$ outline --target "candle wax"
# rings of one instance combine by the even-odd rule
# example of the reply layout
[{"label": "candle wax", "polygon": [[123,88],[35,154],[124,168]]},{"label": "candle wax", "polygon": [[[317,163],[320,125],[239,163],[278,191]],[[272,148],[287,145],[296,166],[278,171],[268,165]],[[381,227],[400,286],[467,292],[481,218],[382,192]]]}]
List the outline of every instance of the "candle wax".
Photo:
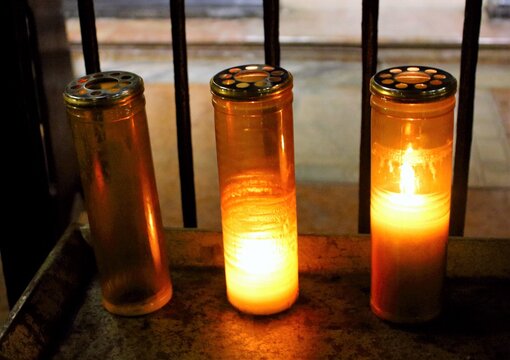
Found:
[{"label": "candle wax", "polygon": [[223,193],[222,204],[223,232],[225,252],[225,267],[228,298],[232,305],[244,312],[255,314],[272,314],[289,308],[298,297],[298,278],[297,237],[295,191],[286,193],[269,181],[244,179],[229,186]]},{"label": "candle wax", "polygon": [[437,315],[441,307],[441,296],[445,266],[449,219],[449,197],[447,193],[433,194],[420,194],[394,193],[374,188],[372,192],[371,209],[372,264],[371,305],[375,313],[384,318],[400,322],[417,322],[431,319]]}]

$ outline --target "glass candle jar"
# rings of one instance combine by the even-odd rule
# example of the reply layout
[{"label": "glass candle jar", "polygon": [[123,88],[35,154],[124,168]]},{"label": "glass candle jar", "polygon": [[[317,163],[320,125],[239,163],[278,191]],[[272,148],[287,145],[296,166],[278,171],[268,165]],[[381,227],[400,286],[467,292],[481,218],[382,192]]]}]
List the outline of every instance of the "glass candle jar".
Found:
[{"label": "glass candle jar", "polygon": [[415,323],[427,321],[436,317],[441,311],[443,284],[446,268],[446,250],[449,225],[452,167],[452,153],[456,81],[453,76],[442,70],[425,66],[398,66],[383,70],[374,75],[371,80],[371,219],[371,308],[376,315],[383,319],[399,323]]},{"label": "glass candle jar", "polygon": [[159,309],[169,301],[172,295],[172,287],[164,244],[164,235],[154,172],[145,106],[143,80],[135,74],[122,71],[110,71],[87,75],[70,82],[65,89],[64,98],[79,162],[81,179],[91,234],[91,239],[98,267],[104,306],[110,312],[121,315],[130,316],[145,314]]},{"label": "glass candle jar", "polygon": [[282,68],[256,64],[237,66],[226,69],[215,75],[210,82],[214,109],[217,155],[221,201],[221,210],[227,295],[231,304],[242,312],[261,315],[277,313],[291,307],[298,295],[298,256],[292,102],[292,75]]}]

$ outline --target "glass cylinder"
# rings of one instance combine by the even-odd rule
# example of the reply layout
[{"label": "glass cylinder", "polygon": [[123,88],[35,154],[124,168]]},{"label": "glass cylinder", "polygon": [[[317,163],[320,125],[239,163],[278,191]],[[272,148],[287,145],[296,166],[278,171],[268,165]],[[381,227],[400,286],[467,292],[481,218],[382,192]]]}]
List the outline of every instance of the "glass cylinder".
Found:
[{"label": "glass cylinder", "polygon": [[282,68],[265,65],[243,65],[226,69],[215,75],[211,80],[212,101],[214,109],[217,155],[221,201],[221,210],[227,293],[230,303],[242,312],[261,315],[273,314],[288,309],[295,301],[298,295],[298,254],[292,106],[292,75]]},{"label": "glass cylinder", "polygon": [[452,171],[452,153],[456,81],[453,76],[442,70],[425,66],[399,66],[383,70],[374,75],[371,80],[371,237],[371,307],[373,312],[382,319],[398,323],[416,323],[428,321],[438,316],[442,306],[443,283],[446,269],[446,252],[449,224]]},{"label": "glass cylinder", "polygon": [[143,79],[135,74],[122,71],[110,71],[87,75],[70,82],[65,89],[64,99],[77,153],[86,208],[90,226],[92,243],[97,263],[104,308],[115,314],[129,316],[142,315],[159,309],[169,301],[172,295],[172,287],[164,244],[164,235],[154,172],[145,106]]}]

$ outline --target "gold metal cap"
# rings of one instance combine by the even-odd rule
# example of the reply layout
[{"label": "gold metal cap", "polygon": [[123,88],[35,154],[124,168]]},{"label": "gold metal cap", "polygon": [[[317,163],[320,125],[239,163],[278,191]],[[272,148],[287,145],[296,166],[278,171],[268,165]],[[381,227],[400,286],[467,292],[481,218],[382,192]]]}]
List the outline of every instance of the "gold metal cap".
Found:
[{"label": "gold metal cap", "polygon": [[211,92],[216,95],[237,100],[245,100],[256,99],[268,95],[272,95],[280,92],[292,86],[293,80],[291,73],[284,69],[263,64],[249,64],[228,68],[220,72],[213,77],[210,82]]},{"label": "gold metal cap", "polygon": [[372,94],[377,95],[384,96],[396,101],[407,102],[421,102],[436,101],[450,96],[455,94],[457,89],[457,81],[451,74],[443,70],[426,66],[410,65],[412,66],[399,66],[388,68],[377,73],[371,78],[370,87]]},{"label": "gold metal cap", "polygon": [[66,87],[63,95],[64,100],[67,104],[81,107],[104,106],[109,106],[129,99],[144,92],[144,87],[142,78],[134,73],[123,71],[108,71],[106,72],[98,72],[81,77],[70,82]]}]

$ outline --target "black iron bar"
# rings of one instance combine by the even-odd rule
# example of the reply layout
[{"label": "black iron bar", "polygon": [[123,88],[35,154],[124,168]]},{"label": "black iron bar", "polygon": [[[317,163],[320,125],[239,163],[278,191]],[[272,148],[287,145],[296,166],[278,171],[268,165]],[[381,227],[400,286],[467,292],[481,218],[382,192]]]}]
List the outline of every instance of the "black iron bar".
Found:
[{"label": "black iron bar", "polygon": [[78,7],[83,53],[86,73],[89,74],[101,71],[100,68],[100,63],[96,30],[94,6],[93,0],[78,0]]},{"label": "black iron bar", "polygon": [[473,128],[475,89],[476,72],[478,57],[480,27],[482,11],[482,0],[466,0],[465,7],[462,47],[461,54],[460,77],[459,85],[455,153],[451,206],[450,231],[450,236],[463,236],[464,232],[467,201],[470,157]]},{"label": "black iron bar", "polygon": [[264,26],[264,39],[265,61],[266,64],[274,66],[280,66],[280,52],[279,29],[279,0],[263,0]]},{"label": "black iron bar", "polygon": [[189,92],[185,22],[185,15],[184,0],[170,0],[170,14],[171,22],[174,76],[176,116],[178,154],[181,191],[181,200],[183,223],[184,227],[190,228],[197,227],[196,204],[194,177],[191,129]]},{"label": "black iron bar", "polygon": [[363,0],[362,5],[362,98],[361,111],[362,115],[361,122],[360,154],[359,175],[359,184],[358,233],[370,233],[370,199],[371,155],[371,125],[370,90],[369,86],[370,80],[377,70],[378,36],[378,22],[379,0]]}]

